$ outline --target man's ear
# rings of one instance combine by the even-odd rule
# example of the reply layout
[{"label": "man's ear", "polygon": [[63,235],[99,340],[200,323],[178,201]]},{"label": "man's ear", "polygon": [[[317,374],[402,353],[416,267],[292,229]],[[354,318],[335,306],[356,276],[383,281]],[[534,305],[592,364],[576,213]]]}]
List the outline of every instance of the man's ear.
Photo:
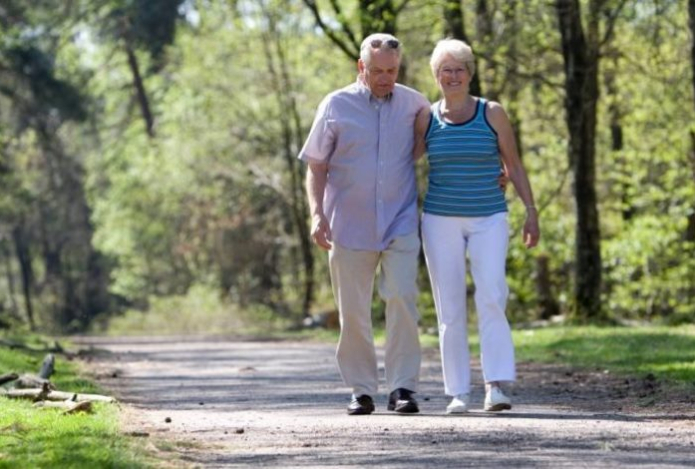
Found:
[{"label": "man's ear", "polygon": [[358,59],[357,64],[358,72],[361,74],[363,74],[365,69],[365,65],[362,59],[360,59],[362,58]]}]

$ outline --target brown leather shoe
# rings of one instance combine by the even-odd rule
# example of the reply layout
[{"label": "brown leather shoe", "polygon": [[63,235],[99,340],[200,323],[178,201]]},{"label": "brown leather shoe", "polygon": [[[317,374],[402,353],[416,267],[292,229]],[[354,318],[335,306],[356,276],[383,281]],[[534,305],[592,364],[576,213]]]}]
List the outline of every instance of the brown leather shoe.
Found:
[{"label": "brown leather shoe", "polygon": [[387,405],[387,410],[394,411],[398,413],[419,413],[419,408],[417,402],[412,396],[414,392],[404,388],[399,388],[390,393],[388,407]]},{"label": "brown leather shoe", "polygon": [[350,415],[366,415],[370,414],[375,411],[375,407],[372,398],[368,395],[361,395],[356,397],[353,397],[347,409],[347,413]]}]

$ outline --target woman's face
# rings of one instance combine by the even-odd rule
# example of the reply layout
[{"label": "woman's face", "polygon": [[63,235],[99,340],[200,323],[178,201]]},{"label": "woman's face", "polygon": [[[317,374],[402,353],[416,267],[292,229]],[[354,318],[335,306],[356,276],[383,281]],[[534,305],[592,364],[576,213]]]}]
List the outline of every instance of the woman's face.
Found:
[{"label": "woman's face", "polygon": [[460,93],[467,93],[469,88],[471,77],[464,63],[456,59],[449,55],[446,55],[440,64],[436,78],[438,84],[443,94],[448,95]]}]

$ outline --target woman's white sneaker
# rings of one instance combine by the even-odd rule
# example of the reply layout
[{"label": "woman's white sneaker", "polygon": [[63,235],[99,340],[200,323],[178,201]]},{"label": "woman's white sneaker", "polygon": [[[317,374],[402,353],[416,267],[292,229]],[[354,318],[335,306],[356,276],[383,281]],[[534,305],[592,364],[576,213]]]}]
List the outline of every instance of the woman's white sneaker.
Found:
[{"label": "woman's white sneaker", "polygon": [[465,413],[468,411],[469,399],[469,394],[461,394],[454,397],[446,409],[446,414],[456,414]]},{"label": "woman's white sneaker", "polygon": [[512,407],[510,398],[504,394],[500,388],[496,386],[491,386],[486,392],[484,407],[484,411],[495,411],[510,410]]}]

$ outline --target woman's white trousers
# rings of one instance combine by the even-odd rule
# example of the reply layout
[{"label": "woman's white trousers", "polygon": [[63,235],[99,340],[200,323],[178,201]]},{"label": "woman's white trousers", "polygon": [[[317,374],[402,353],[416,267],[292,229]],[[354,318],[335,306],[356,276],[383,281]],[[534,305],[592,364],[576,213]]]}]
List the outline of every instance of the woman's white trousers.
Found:
[{"label": "woman's white trousers", "polygon": [[478,315],[478,324],[481,352],[481,363],[485,382],[515,381],[515,368],[514,351],[510,328],[505,313],[508,291],[505,266],[509,237],[509,230],[506,212],[484,217],[453,217],[424,214],[422,218],[422,238],[439,324],[439,337],[445,389],[446,394],[452,396],[468,393],[471,385],[470,370],[470,356],[467,329],[466,254],[468,254],[475,291],[474,299]]}]

